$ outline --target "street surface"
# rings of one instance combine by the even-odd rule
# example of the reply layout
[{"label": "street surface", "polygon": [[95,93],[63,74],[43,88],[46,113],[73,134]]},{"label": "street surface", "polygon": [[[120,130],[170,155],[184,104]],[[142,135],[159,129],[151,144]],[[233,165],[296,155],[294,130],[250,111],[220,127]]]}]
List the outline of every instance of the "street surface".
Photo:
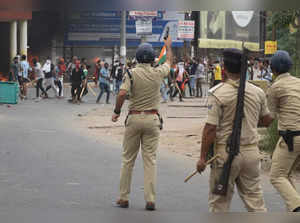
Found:
[{"label": "street surface", "polygon": [[[1,138],[0,151],[0,218],[2,223],[72,222],[147,222],[183,222],[186,215],[199,222],[198,216],[208,211],[207,205],[208,195],[208,170],[201,176],[196,176],[187,184],[183,183],[184,178],[195,169],[195,162],[183,156],[177,155],[165,150],[159,151],[158,172],[157,211],[150,213],[144,211],[143,188],[143,174],[142,161],[139,156],[134,172],[130,209],[124,210],[115,208],[111,205],[118,197],[118,189],[122,150],[120,142],[110,144],[85,136],[84,129],[77,127],[78,115],[98,108],[102,105],[95,104],[94,96],[88,96],[85,103],[78,105],[69,104],[66,99],[49,99],[38,102],[31,99],[21,102],[17,105],[0,105],[0,134]],[[263,176],[263,185],[268,209],[273,212],[286,211],[283,202],[268,181],[268,176]],[[243,204],[236,195],[232,205],[232,211],[244,212]],[[34,95],[34,91],[30,88],[30,97]],[[136,221],[129,221],[134,218],[141,219]],[[114,105],[104,105],[112,108]],[[96,126],[102,123],[95,123]]]}]

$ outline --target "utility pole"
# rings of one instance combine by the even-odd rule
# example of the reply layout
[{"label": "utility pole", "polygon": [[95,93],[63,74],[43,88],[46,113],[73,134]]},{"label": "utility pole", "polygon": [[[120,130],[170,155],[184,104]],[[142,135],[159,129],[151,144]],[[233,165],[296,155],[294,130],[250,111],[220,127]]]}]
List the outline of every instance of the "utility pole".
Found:
[{"label": "utility pole", "polygon": [[[190,58],[191,54],[191,42],[186,40],[184,40],[184,59],[186,60]],[[192,11],[186,11],[185,14],[185,20],[191,20],[191,17]]]},{"label": "utility pole", "polygon": [[193,11],[192,14],[192,20],[196,21],[195,22],[195,34],[193,42],[194,50],[194,54],[197,59],[199,56],[199,43],[198,45],[199,41],[198,40],[200,36],[200,11]]},{"label": "utility pole", "polygon": [[300,46],[300,16],[297,16],[295,20],[297,21],[297,25],[295,24],[297,29],[296,36],[296,56],[295,67],[294,65],[295,69],[295,75],[299,76],[298,75],[299,68],[300,52],[299,54]]},{"label": "utility pole", "polygon": [[267,17],[266,11],[260,11],[260,38],[260,49],[264,49],[265,48],[266,34],[266,15]]},{"label": "utility pole", "polygon": [[146,43],[147,42],[147,38],[146,35],[142,35],[141,38],[141,43]]},{"label": "utility pole", "polygon": [[124,9],[121,14],[121,25],[120,42],[121,42],[120,49],[120,61],[124,64],[126,64],[126,21],[127,13]]}]

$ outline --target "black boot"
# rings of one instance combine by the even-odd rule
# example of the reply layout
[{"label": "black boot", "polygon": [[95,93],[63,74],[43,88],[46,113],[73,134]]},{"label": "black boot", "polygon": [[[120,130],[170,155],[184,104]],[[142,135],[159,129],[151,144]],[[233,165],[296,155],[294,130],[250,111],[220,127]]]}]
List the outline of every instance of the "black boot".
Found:
[{"label": "black boot", "polygon": [[300,212],[300,207],[299,207],[294,210],[292,211],[295,212]]}]

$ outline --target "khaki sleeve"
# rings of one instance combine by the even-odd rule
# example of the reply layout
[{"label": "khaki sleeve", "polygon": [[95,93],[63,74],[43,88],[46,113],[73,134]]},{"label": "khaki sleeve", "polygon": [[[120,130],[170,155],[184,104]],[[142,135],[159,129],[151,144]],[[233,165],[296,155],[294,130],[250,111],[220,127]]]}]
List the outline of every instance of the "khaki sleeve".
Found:
[{"label": "khaki sleeve", "polygon": [[131,83],[128,73],[126,73],[123,78],[122,83],[120,89],[120,90],[124,90],[128,92],[130,91],[131,87]]},{"label": "khaki sleeve", "polygon": [[156,68],[155,67],[155,71],[159,74],[162,79],[166,78],[169,74],[171,69],[170,65],[166,63],[162,65],[161,65]]},{"label": "khaki sleeve", "polygon": [[278,112],[279,99],[276,94],[276,89],[273,87],[271,87],[267,92],[267,104],[273,118],[276,118],[276,116]]},{"label": "khaki sleeve", "polygon": [[269,111],[267,99],[265,94],[263,91],[262,101],[262,105],[261,110],[260,117],[263,117],[270,114],[270,109]]},{"label": "khaki sleeve", "polygon": [[222,114],[222,111],[221,106],[216,97],[212,95],[210,95],[208,99],[208,117],[206,123],[217,126],[219,125],[220,118]]}]

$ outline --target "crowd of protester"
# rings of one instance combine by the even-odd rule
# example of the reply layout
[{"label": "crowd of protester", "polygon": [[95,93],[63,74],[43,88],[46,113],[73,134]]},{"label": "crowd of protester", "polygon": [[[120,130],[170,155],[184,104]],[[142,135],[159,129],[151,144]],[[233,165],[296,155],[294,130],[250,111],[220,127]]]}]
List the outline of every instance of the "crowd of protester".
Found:
[{"label": "crowd of protester", "polygon": [[[11,65],[9,81],[15,81],[19,83],[20,89],[20,97],[23,101],[27,99],[27,87],[30,82],[36,87],[36,98],[39,100],[49,98],[49,90],[51,89],[56,97],[60,99],[64,97],[64,81],[70,82],[71,86],[71,99],[68,100],[73,103],[78,103],[82,102],[83,97],[88,94],[89,82],[94,82],[99,88],[100,92],[95,101],[96,103],[100,103],[103,95],[106,94],[106,104],[110,104],[111,94],[118,94],[124,75],[127,71],[127,69],[134,68],[136,64],[134,61],[123,64],[118,61],[110,64],[98,58],[94,63],[90,63],[84,58],[80,59],[74,56],[70,62],[65,62],[64,58],[60,58],[56,61],[51,61],[50,57],[42,64],[36,57],[29,62],[24,54],[21,58],[15,57]],[[221,60],[209,60],[206,58],[195,58],[191,59],[176,59],[171,69],[169,77],[164,79],[161,85],[162,104],[173,100],[178,96],[180,101],[187,97],[193,97],[200,98],[207,95],[207,89],[216,85],[226,80],[223,65]],[[272,81],[272,76],[268,60],[254,58],[249,60],[249,66],[247,74],[247,80],[261,80]]]}]

